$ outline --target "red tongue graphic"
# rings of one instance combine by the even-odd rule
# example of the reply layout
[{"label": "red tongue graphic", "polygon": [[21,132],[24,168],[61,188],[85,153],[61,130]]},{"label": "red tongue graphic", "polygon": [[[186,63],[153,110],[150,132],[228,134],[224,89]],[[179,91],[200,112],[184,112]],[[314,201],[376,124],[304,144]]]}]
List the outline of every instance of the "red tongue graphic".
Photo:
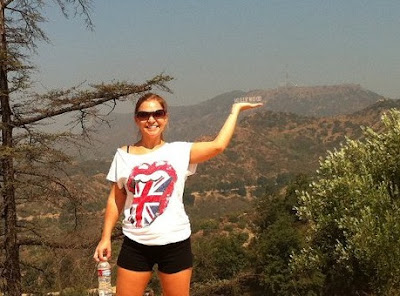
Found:
[{"label": "red tongue graphic", "polygon": [[172,166],[166,162],[155,162],[151,164],[142,164],[139,166],[134,167],[128,179],[127,185],[128,189],[134,196],[130,211],[130,215],[128,219],[135,227],[140,228],[150,225],[158,216],[162,214],[167,206],[177,178],[176,172]]}]

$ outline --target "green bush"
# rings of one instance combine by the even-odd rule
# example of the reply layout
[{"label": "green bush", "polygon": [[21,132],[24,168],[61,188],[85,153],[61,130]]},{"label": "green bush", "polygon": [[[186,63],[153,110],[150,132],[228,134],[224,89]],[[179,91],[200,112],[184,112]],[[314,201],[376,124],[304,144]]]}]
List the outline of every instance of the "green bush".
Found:
[{"label": "green bush", "polygon": [[383,129],[377,132],[368,127],[363,129],[364,136],[362,141],[348,140],[340,149],[330,152],[326,158],[321,161],[316,180],[311,185],[309,192],[303,192],[299,194],[300,205],[297,209],[300,218],[308,221],[310,225],[308,246],[295,254],[291,263],[293,274],[321,278],[319,286],[310,287],[310,290],[327,295],[400,295],[400,289],[400,181],[400,111],[392,110],[382,117]]}]

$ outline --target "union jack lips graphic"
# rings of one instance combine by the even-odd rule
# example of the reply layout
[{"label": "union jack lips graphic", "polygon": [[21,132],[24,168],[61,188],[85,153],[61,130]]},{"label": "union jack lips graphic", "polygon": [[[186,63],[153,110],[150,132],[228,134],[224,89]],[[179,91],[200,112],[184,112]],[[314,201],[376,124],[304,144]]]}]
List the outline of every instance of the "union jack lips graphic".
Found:
[{"label": "union jack lips graphic", "polygon": [[133,168],[128,180],[127,186],[129,191],[133,193],[134,197],[130,210],[130,215],[127,220],[132,223],[135,228],[142,228],[150,225],[157,217],[163,213],[167,206],[175,185],[177,178],[176,172],[172,166],[166,162],[163,161],[150,164],[145,163]]}]

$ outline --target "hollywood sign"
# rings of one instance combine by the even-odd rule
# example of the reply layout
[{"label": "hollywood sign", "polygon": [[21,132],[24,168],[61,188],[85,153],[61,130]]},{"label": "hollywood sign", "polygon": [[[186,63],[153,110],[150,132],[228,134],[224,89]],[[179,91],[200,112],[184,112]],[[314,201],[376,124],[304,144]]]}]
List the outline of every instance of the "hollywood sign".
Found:
[{"label": "hollywood sign", "polygon": [[246,102],[251,103],[258,103],[262,102],[262,96],[254,96],[250,97],[243,97],[235,98],[234,101],[236,103]]}]

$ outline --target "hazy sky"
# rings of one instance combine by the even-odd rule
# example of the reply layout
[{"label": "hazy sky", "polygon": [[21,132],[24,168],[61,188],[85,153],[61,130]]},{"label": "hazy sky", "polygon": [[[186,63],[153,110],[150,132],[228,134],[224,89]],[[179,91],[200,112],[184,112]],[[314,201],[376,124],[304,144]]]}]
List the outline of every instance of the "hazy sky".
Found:
[{"label": "hazy sky", "polygon": [[47,10],[49,22],[44,25],[53,44],[40,44],[39,53],[35,60],[39,66],[40,72],[37,79],[47,88],[74,86],[82,81],[95,82],[118,80],[127,80],[141,82],[161,72],[172,75],[175,79],[170,85],[175,93],[167,96],[171,105],[194,104],[228,91],[276,88],[284,83],[287,74],[291,82],[303,86],[354,83],[385,96],[400,98],[400,0],[303,0],[149,0],[96,0],[93,5],[92,18],[95,25],[95,31],[86,30],[82,18],[66,20],[54,9]]}]

